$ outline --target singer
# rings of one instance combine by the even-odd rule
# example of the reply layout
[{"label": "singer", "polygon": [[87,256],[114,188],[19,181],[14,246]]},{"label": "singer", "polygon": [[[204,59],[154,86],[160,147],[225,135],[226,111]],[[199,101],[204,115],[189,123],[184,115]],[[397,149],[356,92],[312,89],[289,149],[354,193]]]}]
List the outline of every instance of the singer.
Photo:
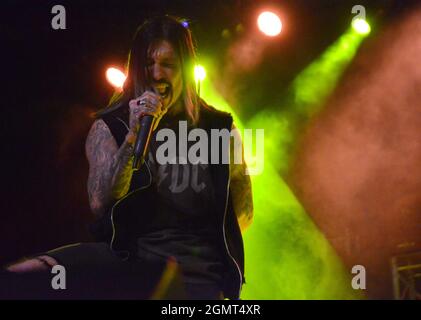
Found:
[{"label": "singer", "polygon": [[[56,264],[62,265],[73,274],[111,270],[115,278],[124,273],[146,282],[149,275],[144,272],[135,273],[149,263],[161,262],[179,271],[186,299],[238,299],[245,281],[242,233],[252,222],[253,210],[251,185],[244,160],[241,164],[228,163],[191,163],[177,154],[171,155],[176,161],[166,164],[156,162],[156,151],[161,142],[156,139],[158,130],[173,130],[179,136],[179,121],[187,121],[188,129],[200,128],[209,133],[213,129],[232,129],[234,125],[230,114],[218,111],[204,102],[197,94],[192,70],[195,63],[195,51],[190,30],[180,19],[169,16],[151,18],[139,27],[134,37],[127,64],[127,78],[122,91],[112,97],[108,106],[97,113],[86,141],[86,153],[89,164],[89,175],[87,185],[90,206],[97,220],[90,228],[97,242],[75,244],[53,250],[7,267],[9,272],[48,271]],[[221,155],[225,152],[224,145],[219,143],[217,151],[209,144],[209,159],[214,151]],[[194,142],[176,140],[178,144],[188,146]]]}]

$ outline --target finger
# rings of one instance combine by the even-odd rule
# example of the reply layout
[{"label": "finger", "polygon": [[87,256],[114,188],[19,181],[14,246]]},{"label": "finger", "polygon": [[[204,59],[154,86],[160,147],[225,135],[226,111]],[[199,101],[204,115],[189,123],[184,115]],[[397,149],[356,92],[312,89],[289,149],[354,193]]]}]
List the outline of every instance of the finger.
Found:
[{"label": "finger", "polygon": [[144,98],[133,99],[135,100],[131,102],[130,109],[130,114],[136,118],[140,118],[142,113],[149,113],[154,115],[155,116],[158,114],[162,113],[163,109],[163,104],[159,101],[154,98],[150,97],[142,97]]},{"label": "finger", "polygon": [[150,90],[146,90],[141,96],[136,98],[135,100],[142,100],[146,99],[147,100],[152,99],[154,101],[160,101],[162,100],[161,96]]},{"label": "finger", "polygon": [[162,99],[160,95],[157,93],[151,90],[152,91],[146,91],[139,97],[137,97],[137,99],[150,98],[152,98],[160,100]]},{"label": "finger", "polygon": [[144,115],[151,115],[156,118],[161,118],[163,114],[163,113],[158,110],[150,108],[145,108],[143,112],[142,110],[140,117],[142,117]]},{"label": "finger", "polygon": [[138,113],[142,105],[145,105],[145,103],[138,99],[134,99],[130,101],[129,104],[130,113],[133,114],[134,112]]},{"label": "finger", "polygon": [[147,100],[144,98],[137,98],[136,101],[136,106],[143,106],[145,105]]},{"label": "finger", "polygon": [[136,105],[130,107],[130,114],[132,115],[136,115],[140,113],[144,107],[144,106],[136,104]]},{"label": "finger", "polygon": [[142,95],[142,96],[135,99],[134,100],[135,102],[131,103],[135,105],[140,105],[148,103],[151,104],[156,104],[160,101],[158,97],[147,95]]},{"label": "finger", "polygon": [[137,106],[139,99],[133,99],[129,101],[129,106],[130,110],[131,110]]},{"label": "finger", "polygon": [[144,98],[144,102],[145,100],[147,104],[152,105],[158,105],[162,104],[162,102],[160,98],[161,97],[153,96],[148,96]]},{"label": "finger", "polygon": [[155,112],[151,110],[146,110],[142,112],[141,111],[139,118],[141,118],[147,115],[149,115],[155,117],[156,117],[156,112]]},{"label": "finger", "polygon": [[156,108],[150,106],[146,106],[141,108],[139,113],[135,115],[139,117],[139,118],[146,114],[149,114],[155,116],[158,114],[158,110],[157,112]]},{"label": "finger", "polygon": [[161,101],[162,99],[160,95],[152,91],[148,91],[144,93],[145,94],[141,96],[144,97],[148,99],[151,98],[155,100]]},{"label": "finger", "polygon": [[157,113],[161,112],[162,108],[162,104],[158,102],[159,103],[151,102],[147,102],[146,105],[142,106],[141,105],[141,110],[146,110]]}]

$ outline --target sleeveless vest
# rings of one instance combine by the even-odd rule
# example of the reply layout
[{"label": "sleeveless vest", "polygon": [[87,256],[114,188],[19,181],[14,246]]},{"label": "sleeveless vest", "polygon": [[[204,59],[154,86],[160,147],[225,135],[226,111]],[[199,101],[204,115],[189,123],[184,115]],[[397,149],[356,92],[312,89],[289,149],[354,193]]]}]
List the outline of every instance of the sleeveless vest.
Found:
[{"label": "sleeveless vest", "polygon": [[[149,169],[144,163],[141,168],[133,173],[130,188],[127,195],[112,205],[102,217],[92,224],[90,229],[96,240],[109,242],[112,250],[127,259],[131,252],[135,252],[136,238],[142,231],[142,227],[147,221],[144,217],[140,217],[138,213],[139,207],[146,211],[153,205],[155,198],[154,192],[150,186],[152,179]],[[229,186],[230,181],[229,164],[222,164],[222,144],[219,144],[219,153],[220,159],[219,164],[210,164],[211,150],[209,142],[208,161],[215,192],[215,199],[214,208],[217,215],[219,240],[218,246],[226,262],[227,272],[223,276],[223,289],[225,297],[231,299],[239,299],[242,286],[245,282],[244,273],[244,252],[242,236],[233,206]],[[230,131],[233,121],[230,114],[217,110],[201,100],[200,109],[200,119],[197,127],[205,130],[210,138],[211,129],[226,129]],[[107,124],[118,145],[121,146],[129,129],[129,113],[128,104],[121,108],[102,116],[103,121]]]}]

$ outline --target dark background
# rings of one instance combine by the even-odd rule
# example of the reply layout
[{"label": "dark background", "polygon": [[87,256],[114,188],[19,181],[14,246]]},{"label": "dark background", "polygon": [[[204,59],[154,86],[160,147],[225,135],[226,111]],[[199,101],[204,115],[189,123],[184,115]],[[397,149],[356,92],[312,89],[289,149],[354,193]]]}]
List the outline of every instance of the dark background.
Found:
[{"label": "dark background", "polygon": [[[93,218],[88,205],[86,188],[87,164],[84,154],[84,141],[92,121],[90,113],[105,106],[113,91],[104,78],[105,68],[111,64],[124,65],[133,33],[138,25],[151,14],[169,13],[188,18],[197,41],[199,56],[210,57],[218,68],[211,73],[215,83],[224,68],[224,57],[229,44],[242,35],[234,31],[237,25],[242,23],[244,33],[255,28],[255,14],[263,4],[273,4],[283,10],[294,25],[280,41],[273,41],[265,52],[264,60],[255,68],[237,79],[242,84],[235,94],[235,108],[241,118],[248,119],[255,111],[255,105],[264,107],[282,98],[283,91],[273,90],[272,83],[276,82],[278,87],[286,88],[295,75],[314,59],[349,26],[352,5],[363,4],[378,27],[399,15],[411,1],[311,1],[305,0],[281,1],[49,1],[2,1],[1,7],[2,103],[1,109],[2,153],[2,190],[0,236],[0,263],[3,264],[24,256],[73,242],[86,241],[91,239],[86,226]],[[51,25],[51,9],[56,3],[66,7],[67,30],[52,30]],[[229,29],[232,35],[229,40],[220,35],[224,29]]]}]

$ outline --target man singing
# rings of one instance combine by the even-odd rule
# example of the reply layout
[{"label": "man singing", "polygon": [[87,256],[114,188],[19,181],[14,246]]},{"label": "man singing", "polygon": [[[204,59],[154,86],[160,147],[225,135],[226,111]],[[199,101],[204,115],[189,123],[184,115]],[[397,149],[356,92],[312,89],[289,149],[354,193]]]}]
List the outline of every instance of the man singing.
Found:
[{"label": "man singing", "polygon": [[[122,91],[114,96],[107,107],[99,112],[90,130],[86,143],[86,153],[89,164],[88,190],[90,207],[98,219],[91,229],[98,242],[76,244],[56,249],[28,260],[8,266],[8,271],[19,272],[48,270],[56,264],[75,270],[108,268],[111,264],[117,273],[128,265],[133,266],[152,261],[172,261],[181,270],[183,285],[189,299],[238,299],[244,282],[244,253],[241,233],[252,223],[253,211],[251,185],[244,160],[237,164],[222,162],[223,154],[233,154],[233,143],[213,145],[208,139],[208,153],[202,161],[193,162],[178,151],[184,148],[188,150],[196,142],[179,139],[184,127],[189,132],[196,128],[203,129],[211,137],[211,129],[230,130],[234,128],[232,117],[209,106],[197,96],[192,70],[195,63],[195,53],[190,30],[177,18],[166,16],[148,20],[137,30],[129,56],[127,78]],[[140,129],[139,122],[146,116],[152,116],[154,120],[146,158],[138,170],[133,170],[133,150]],[[173,130],[177,137],[176,153],[167,155],[171,160],[165,163],[160,159],[158,150],[165,142],[160,133],[168,129]]]}]

